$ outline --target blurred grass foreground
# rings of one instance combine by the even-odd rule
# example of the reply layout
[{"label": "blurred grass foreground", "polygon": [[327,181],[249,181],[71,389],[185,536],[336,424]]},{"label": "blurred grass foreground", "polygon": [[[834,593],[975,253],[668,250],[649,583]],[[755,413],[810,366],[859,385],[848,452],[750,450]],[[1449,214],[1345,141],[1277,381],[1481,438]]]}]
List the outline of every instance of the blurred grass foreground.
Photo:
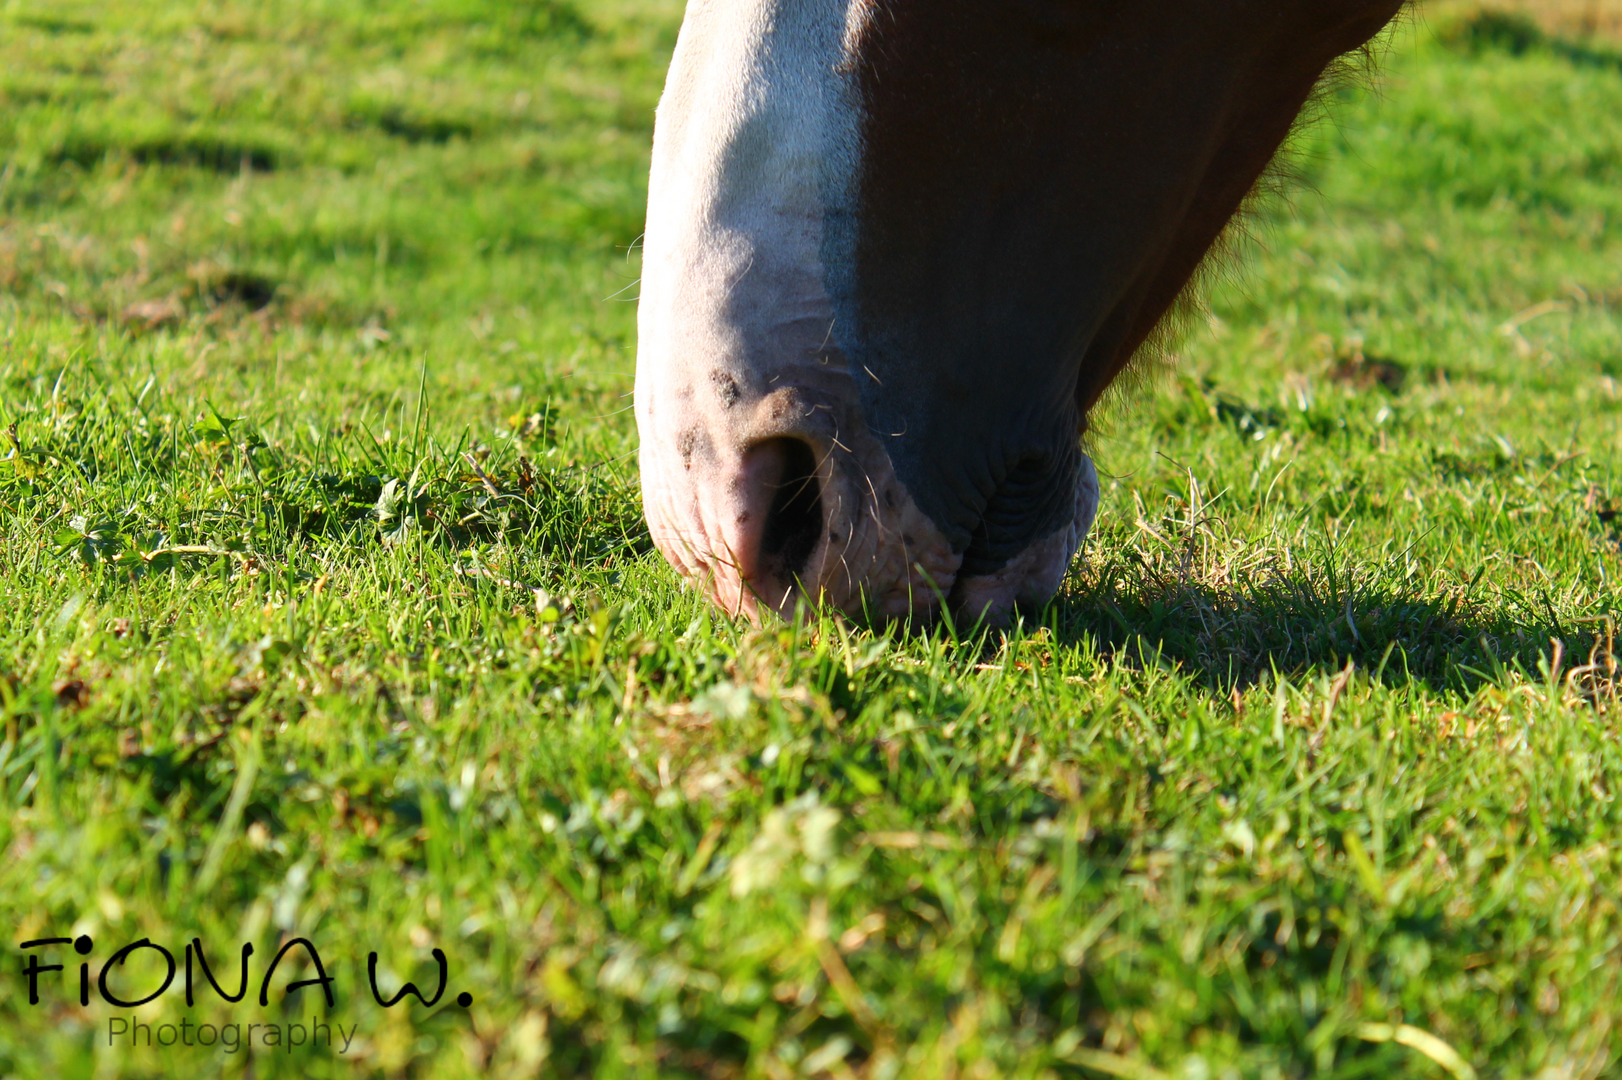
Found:
[{"label": "blurred grass foreground", "polygon": [[[653,555],[638,512],[630,399],[638,251],[652,113],[681,12],[676,0],[0,0],[0,926],[0,1076],[1180,1077],[1602,1077],[1622,1055],[1622,817],[1615,642],[1622,533],[1622,20],[1612,2],[1425,9],[1390,38],[1376,89],[1347,87],[1296,149],[1305,187],[1260,209],[1246,271],[1222,287],[1163,379],[1119,407],[1094,447],[1106,487],[1099,526],[1058,601],[1010,633],[869,631],[828,619],[752,631],[717,617]],[[108,967],[117,949],[145,937],[180,958],[194,940],[232,993],[244,942],[255,946],[242,1001],[175,986],[137,1009],[114,1006],[163,978],[154,949]],[[263,1027],[245,1043],[149,1045],[111,1033],[131,1024]],[[79,1003],[77,952],[53,945],[31,1004],[22,941],[89,936],[89,1003]],[[368,952],[382,996],[438,985],[437,948],[449,967],[444,999],[382,1008],[368,986]],[[259,998],[271,958],[298,937],[314,942],[335,988],[329,1007],[306,949],[290,950]],[[352,1040],[291,1044],[291,1026],[321,1020]]]}]

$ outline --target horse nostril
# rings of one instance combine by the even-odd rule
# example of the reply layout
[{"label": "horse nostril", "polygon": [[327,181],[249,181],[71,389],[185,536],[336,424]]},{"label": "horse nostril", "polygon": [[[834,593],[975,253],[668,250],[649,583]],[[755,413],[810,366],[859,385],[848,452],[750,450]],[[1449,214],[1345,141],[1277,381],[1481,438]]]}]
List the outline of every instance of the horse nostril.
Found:
[{"label": "horse nostril", "polygon": [[789,597],[821,540],[824,513],[816,457],[811,446],[798,438],[777,437],[758,444],[749,451],[748,471],[763,482],[762,496],[769,495],[770,501],[760,533],[759,557],[755,564],[754,587],[761,597],[776,608]]}]

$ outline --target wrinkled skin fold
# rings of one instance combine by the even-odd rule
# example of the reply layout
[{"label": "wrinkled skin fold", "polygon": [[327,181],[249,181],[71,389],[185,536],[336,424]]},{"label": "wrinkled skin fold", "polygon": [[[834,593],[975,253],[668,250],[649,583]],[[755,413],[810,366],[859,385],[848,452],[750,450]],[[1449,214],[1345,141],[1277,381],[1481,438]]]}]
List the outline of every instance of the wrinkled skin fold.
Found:
[{"label": "wrinkled skin fold", "polygon": [[644,506],[658,549],[732,614],[789,613],[806,598],[879,619],[930,615],[946,604],[964,616],[996,620],[1052,597],[1097,513],[1098,478],[1080,443],[1090,412],[1172,307],[1274,156],[1330,66],[1374,37],[1400,9],[1399,0],[1336,0],[1210,4],[1140,0],[692,0],[657,115],[640,303],[636,401]]}]

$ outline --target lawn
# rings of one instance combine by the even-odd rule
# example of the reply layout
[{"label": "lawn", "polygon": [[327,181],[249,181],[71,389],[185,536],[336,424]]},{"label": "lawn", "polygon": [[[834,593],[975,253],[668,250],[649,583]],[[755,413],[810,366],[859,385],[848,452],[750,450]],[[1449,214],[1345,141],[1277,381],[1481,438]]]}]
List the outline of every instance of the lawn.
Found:
[{"label": "lawn", "polygon": [[[1058,600],[1011,631],[862,629],[830,618],[752,628],[716,616],[653,552],[639,514],[630,402],[638,249],[652,113],[681,12],[675,0],[0,0],[0,926],[0,1076],[863,1077],[1601,1077],[1622,1057],[1622,776],[1615,646],[1622,513],[1622,47],[1455,7],[1409,23],[1384,47],[1378,80],[1331,94],[1331,117],[1298,140],[1295,194],[1258,205],[1244,253],[1159,379],[1117,402],[1091,445],[1106,489],[1098,525]],[[240,1002],[187,975],[194,940],[227,994],[252,943]],[[30,1004],[27,956],[51,965]]]}]

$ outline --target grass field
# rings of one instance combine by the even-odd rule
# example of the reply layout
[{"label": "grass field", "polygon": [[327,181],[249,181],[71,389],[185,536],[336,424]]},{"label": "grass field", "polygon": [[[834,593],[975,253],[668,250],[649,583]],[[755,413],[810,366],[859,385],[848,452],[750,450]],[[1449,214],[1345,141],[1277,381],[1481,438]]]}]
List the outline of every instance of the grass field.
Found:
[{"label": "grass field", "polygon": [[[1622,1058],[1622,772],[1614,651],[1622,519],[1622,48],[1454,9],[1395,35],[1376,92],[1348,88],[1300,147],[1311,192],[1262,208],[1247,271],[1222,286],[1161,383],[1120,405],[1093,447],[1106,487],[1099,523],[1060,599],[1011,633],[865,631],[830,620],[755,630],[715,617],[652,552],[638,512],[630,399],[639,232],[653,107],[681,10],[677,0],[0,0],[0,815],[1,1077],[213,1076],[1172,1077],[1602,1077]],[[237,1005],[175,987],[138,1011],[78,1001],[78,955],[56,946],[37,1006],[28,1003],[22,940],[91,936],[91,984],[118,947],[147,937],[179,956],[195,937],[230,991],[242,942],[255,944],[250,993]],[[284,1024],[318,1015],[357,1033],[350,1047],[109,1047],[110,1022]],[[438,984],[433,948],[447,956],[450,989],[436,1006],[379,1007],[367,986],[366,953],[378,951],[380,989]],[[338,985],[330,1010],[295,949],[260,1006],[255,988],[281,943],[311,939]],[[163,978],[145,949],[107,977],[127,1000]]]}]

